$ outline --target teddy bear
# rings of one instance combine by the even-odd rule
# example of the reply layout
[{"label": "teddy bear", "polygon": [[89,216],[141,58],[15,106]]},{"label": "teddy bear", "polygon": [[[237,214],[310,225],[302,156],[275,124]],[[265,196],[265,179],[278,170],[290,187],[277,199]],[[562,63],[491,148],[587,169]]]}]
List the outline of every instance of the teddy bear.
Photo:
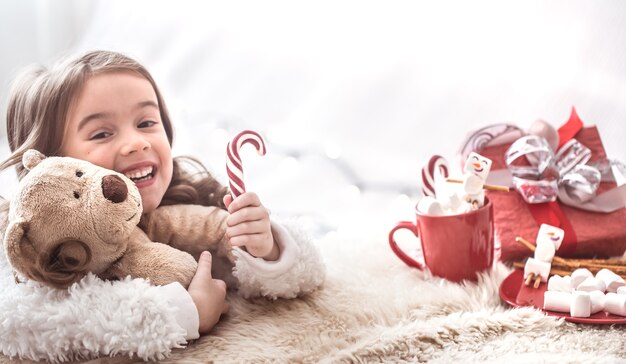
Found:
[{"label": "teddy bear", "polygon": [[173,247],[166,241],[154,242],[138,225],[142,216],[141,196],[135,184],[124,175],[95,165],[89,162],[69,157],[47,157],[32,148],[24,153],[22,162],[28,172],[20,182],[10,203],[7,228],[4,237],[4,249],[9,262],[14,270],[26,277],[56,288],[66,288],[90,272],[104,279],[119,279],[127,276],[145,278],[158,285],[178,282],[187,288],[197,268],[196,258],[202,250],[211,250],[227,260],[234,262],[230,246],[224,234],[227,212],[216,207],[185,205],[166,206],[150,216],[146,224],[151,236],[174,240]]}]

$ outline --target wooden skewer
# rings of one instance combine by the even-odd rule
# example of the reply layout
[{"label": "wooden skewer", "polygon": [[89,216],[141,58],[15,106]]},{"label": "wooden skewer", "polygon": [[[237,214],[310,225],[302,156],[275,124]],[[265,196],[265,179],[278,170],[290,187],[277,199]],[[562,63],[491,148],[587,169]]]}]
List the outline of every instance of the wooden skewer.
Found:
[{"label": "wooden skewer", "polygon": [[[508,192],[510,191],[509,187],[505,186],[493,185],[484,184],[483,187],[484,189],[494,191],[499,191]],[[458,183],[460,184],[464,182],[460,180],[448,178],[445,182],[454,183]]]},{"label": "wooden skewer", "polygon": [[[530,250],[534,252],[535,250],[535,245],[531,243],[525,239],[521,237],[516,237],[516,242],[520,243],[525,246]],[[566,265],[570,266],[569,265],[563,258],[556,256],[554,256],[552,261],[555,263]]]},{"label": "wooden skewer", "polygon": [[[556,256],[552,259],[550,274],[567,275],[571,274],[575,270],[579,268],[585,268],[595,274],[602,269],[609,269],[623,278],[626,279],[626,261],[603,259],[566,259]],[[515,241],[527,247],[531,251],[535,251],[535,245],[521,237],[516,237]],[[521,268],[525,267],[523,263],[514,263],[514,266]]]},{"label": "wooden skewer", "polygon": [[[571,275],[571,273],[576,269],[564,269],[561,267],[555,267],[553,266],[550,271],[550,275],[558,275],[562,276]],[[522,269],[525,267],[525,263],[521,262],[513,262],[513,267]],[[595,272],[593,268],[589,269],[594,275],[600,269],[595,269]],[[616,273],[617,274],[626,280],[626,274],[622,274]]]}]

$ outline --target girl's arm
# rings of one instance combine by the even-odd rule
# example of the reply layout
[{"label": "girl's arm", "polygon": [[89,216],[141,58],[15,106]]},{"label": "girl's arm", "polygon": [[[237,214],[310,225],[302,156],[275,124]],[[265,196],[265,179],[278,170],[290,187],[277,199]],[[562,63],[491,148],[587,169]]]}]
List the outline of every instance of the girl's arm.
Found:
[{"label": "girl's arm", "polygon": [[184,347],[186,340],[198,337],[198,315],[191,297],[181,285],[176,283],[165,286],[153,286],[143,279],[128,279],[112,282],[104,281],[91,274],[67,290],[53,289],[32,281],[17,284],[3,253],[0,259],[0,322],[1,352],[6,356],[40,360],[64,361],[68,359],[78,359],[117,354],[136,356],[145,360],[157,360],[167,357],[173,348]]},{"label": "girl's arm", "polygon": [[260,296],[289,298],[310,292],[324,282],[325,268],[318,250],[308,236],[300,230],[295,222],[280,224],[274,221],[271,222],[272,233],[280,251],[278,261],[267,261],[261,258],[256,258],[243,250],[238,248],[231,249],[227,239],[224,235],[228,212],[219,208],[196,205],[173,205],[160,207],[144,217],[140,225],[152,240],[168,244],[176,248],[189,252],[197,258],[202,250],[210,250],[213,254],[213,276],[224,280],[231,287],[238,287],[241,294],[245,297]]},{"label": "girl's arm", "polygon": [[273,236],[280,249],[280,255],[277,261],[267,261],[261,258],[256,258],[244,251],[236,248],[232,251],[238,257],[232,274],[238,279],[239,291],[244,297],[264,296],[273,299],[280,298],[291,298],[311,292],[323,283],[325,276],[325,267],[318,249],[308,235],[301,230],[295,221],[286,221],[282,223],[271,221],[271,227]]}]

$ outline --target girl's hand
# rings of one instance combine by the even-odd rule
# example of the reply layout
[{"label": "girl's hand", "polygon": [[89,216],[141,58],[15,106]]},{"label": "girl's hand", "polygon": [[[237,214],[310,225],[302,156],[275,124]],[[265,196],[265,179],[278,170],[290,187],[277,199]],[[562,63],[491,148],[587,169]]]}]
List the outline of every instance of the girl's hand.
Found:
[{"label": "girl's hand", "polygon": [[226,221],[227,226],[226,235],[229,239],[232,246],[244,247],[252,255],[256,257],[260,257],[266,260],[277,260],[280,254],[279,249],[273,238],[270,225],[269,212],[262,204],[258,196],[252,192],[246,192],[239,196],[234,200],[230,194],[224,196],[224,202],[227,209],[230,214]]},{"label": "girl's hand", "polygon": [[211,272],[212,264],[212,257],[210,253],[206,251],[201,254],[198,263],[198,268],[188,288],[188,292],[197,308],[199,316],[199,333],[202,334],[208,333],[219,320],[221,315],[228,312],[229,306],[225,301],[226,293],[226,285],[224,281],[212,278]]}]

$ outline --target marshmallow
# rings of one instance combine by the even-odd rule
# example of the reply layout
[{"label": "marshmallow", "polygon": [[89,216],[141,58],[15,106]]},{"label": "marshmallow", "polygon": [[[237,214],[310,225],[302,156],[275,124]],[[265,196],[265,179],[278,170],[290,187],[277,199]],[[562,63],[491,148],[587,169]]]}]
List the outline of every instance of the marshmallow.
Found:
[{"label": "marshmallow", "polygon": [[477,176],[473,174],[468,174],[464,176],[463,183],[463,187],[465,192],[469,195],[476,195],[483,191],[484,180]]},{"label": "marshmallow", "polygon": [[593,275],[588,269],[584,268],[577,268],[571,275],[571,280],[572,286],[575,290],[579,284],[583,282],[586,278],[593,277]]},{"label": "marshmallow", "polygon": [[620,286],[622,287],[618,287],[616,291],[617,294],[621,294],[626,295],[626,286]]},{"label": "marshmallow", "polygon": [[468,156],[463,169],[464,172],[474,175],[478,177],[484,182],[489,174],[492,162],[491,160],[481,155],[474,152],[471,152]]},{"label": "marshmallow", "polygon": [[626,286],[626,282],[619,275],[608,269],[604,268],[597,272],[595,277],[603,281],[605,285],[608,292],[616,292],[619,287]]},{"label": "marshmallow", "polygon": [[560,312],[570,312],[572,298],[572,294],[567,292],[553,291],[544,291],[544,301],[543,308],[546,310]]},{"label": "marshmallow", "polygon": [[542,224],[539,230],[537,235],[536,242],[537,247],[543,243],[552,243],[557,251],[560,247],[564,237],[564,230],[547,224]]},{"label": "marshmallow", "polygon": [[591,300],[591,305],[590,314],[594,314],[603,310],[605,305],[605,295],[603,292],[599,291],[595,290],[597,291],[593,291],[589,292],[589,293]]},{"label": "marshmallow", "polygon": [[566,276],[562,277],[558,275],[554,275],[548,279],[548,290],[551,291],[572,292],[571,280],[571,276]]},{"label": "marshmallow", "polygon": [[543,262],[539,260],[532,258],[528,258],[525,265],[524,272],[524,279],[531,273],[535,275],[541,276],[541,281],[545,283],[548,279],[549,273],[551,268],[551,264],[547,262]]},{"label": "marshmallow", "polygon": [[484,183],[485,182],[475,175],[469,174],[464,176],[463,184],[465,195],[465,202],[466,202],[472,205],[476,204],[478,208],[484,206],[485,193],[483,187]]},{"label": "marshmallow", "polygon": [[604,282],[601,280],[594,277],[588,277],[574,289],[578,290],[576,291],[584,291],[588,292],[596,290],[603,292],[606,290],[606,286]]},{"label": "marshmallow", "polygon": [[613,293],[607,293],[605,297],[605,303],[604,310],[609,313],[622,316],[626,316],[626,295]]},{"label": "marshmallow", "polygon": [[572,298],[570,308],[570,316],[575,317],[589,317],[591,314],[591,295],[587,292],[580,291],[576,291],[572,293]]},{"label": "marshmallow", "polygon": [[543,240],[544,241],[537,240],[537,243],[534,255],[535,259],[537,259],[546,262],[551,262],[554,257],[556,250],[555,246],[552,242]]},{"label": "marshmallow", "polygon": [[457,210],[457,212],[458,214],[467,213],[475,210],[472,204],[471,203],[463,202],[461,205]]},{"label": "marshmallow", "polygon": [[417,209],[420,213],[428,215],[444,215],[444,211],[442,207],[440,202],[433,197],[429,196],[425,196],[418,202]]},{"label": "marshmallow", "polygon": [[453,192],[452,193],[442,194],[439,199],[443,208],[447,213],[456,214],[458,209],[459,209],[463,202],[457,193]]}]

